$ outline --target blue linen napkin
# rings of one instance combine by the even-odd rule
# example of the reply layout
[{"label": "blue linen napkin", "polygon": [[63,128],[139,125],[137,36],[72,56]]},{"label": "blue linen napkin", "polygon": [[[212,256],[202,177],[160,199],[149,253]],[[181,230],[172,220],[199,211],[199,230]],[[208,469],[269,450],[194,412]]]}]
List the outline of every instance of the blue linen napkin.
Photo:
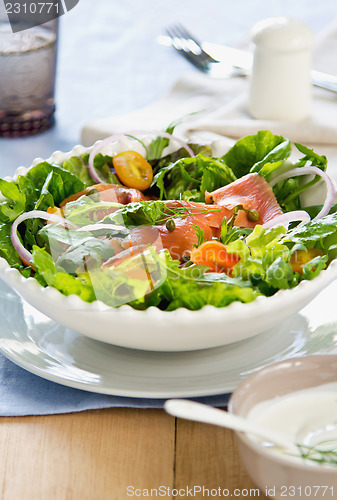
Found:
[{"label": "blue linen napkin", "polygon": [[[94,393],[65,386],[46,380],[23,369],[10,361],[4,356],[0,354],[0,416],[17,416],[40,415],[56,414],[116,407],[145,408],[162,408],[164,403],[165,399],[153,399],[122,397]],[[229,394],[223,395],[195,398],[194,400],[206,403],[215,406],[226,406],[229,398]]]}]

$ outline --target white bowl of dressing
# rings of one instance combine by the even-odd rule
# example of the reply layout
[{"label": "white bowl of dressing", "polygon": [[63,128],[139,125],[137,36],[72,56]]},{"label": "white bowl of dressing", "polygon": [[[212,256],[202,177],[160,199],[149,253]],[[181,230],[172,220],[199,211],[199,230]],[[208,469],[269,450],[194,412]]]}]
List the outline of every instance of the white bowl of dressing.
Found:
[{"label": "white bowl of dressing", "polygon": [[286,433],[297,446],[297,453],[266,443],[253,436],[237,432],[239,452],[247,470],[252,479],[265,495],[272,498],[281,499],[285,497],[334,499],[337,494],[337,355],[312,355],[300,358],[295,358],[271,365],[248,377],[234,392],[229,403],[229,411],[264,426]]}]

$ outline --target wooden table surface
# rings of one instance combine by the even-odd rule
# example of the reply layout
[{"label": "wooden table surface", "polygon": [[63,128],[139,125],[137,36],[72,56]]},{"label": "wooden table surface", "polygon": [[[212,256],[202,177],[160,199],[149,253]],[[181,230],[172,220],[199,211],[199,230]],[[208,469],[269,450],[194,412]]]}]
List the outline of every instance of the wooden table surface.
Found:
[{"label": "wooden table surface", "polygon": [[265,497],[262,493],[256,494],[256,487],[248,477],[240,461],[233,433],[229,430],[173,418],[161,410],[115,408],[59,415],[5,418],[0,419],[0,442],[1,500],[115,500],[133,498],[223,498],[214,490],[229,490],[229,495],[236,498]]}]

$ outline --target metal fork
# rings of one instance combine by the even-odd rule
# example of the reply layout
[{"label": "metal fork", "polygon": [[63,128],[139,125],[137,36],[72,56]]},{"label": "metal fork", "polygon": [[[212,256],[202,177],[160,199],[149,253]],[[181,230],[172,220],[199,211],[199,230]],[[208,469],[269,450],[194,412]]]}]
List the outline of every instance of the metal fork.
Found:
[{"label": "metal fork", "polygon": [[[210,45],[216,47],[216,44],[211,44],[201,43],[185,28],[181,24],[176,24],[165,30],[171,45],[195,67],[212,77],[217,78],[226,78],[238,76],[246,76],[250,73],[252,64],[252,55],[247,52],[229,47],[221,46],[222,49],[220,58],[216,59],[204,50],[203,46]],[[312,69],[311,74],[312,85],[337,93],[337,76],[313,70]]]},{"label": "metal fork", "polygon": [[199,69],[207,71],[208,69],[209,63],[218,63],[218,61],[205,51],[203,49],[200,42],[184,27],[180,24],[176,24],[166,29],[166,33],[171,39],[173,47],[191,63]]},{"label": "metal fork", "polygon": [[171,41],[171,45],[196,68],[215,77],[220,71],[221,77],[246,76],[247,74],[247,69],[235,66],[230,62],[220,61],[216,59],[203,49],[201,42],[184,27],[180,24],[175,24],[166,29],[166,33]]}]

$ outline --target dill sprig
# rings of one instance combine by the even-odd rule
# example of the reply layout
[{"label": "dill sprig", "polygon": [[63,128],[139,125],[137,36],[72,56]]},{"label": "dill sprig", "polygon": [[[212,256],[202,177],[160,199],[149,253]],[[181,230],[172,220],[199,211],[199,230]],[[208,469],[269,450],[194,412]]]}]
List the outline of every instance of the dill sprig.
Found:
[{"label": "dill sprig", "polygon": [[186,206],[182,204],[183,205],[171,206],[166,206],[162,212],[163,216],[158,222],[160,224],[164,223],[168,220],[174,218],[185,218],[191,216],[203,215],[207,214],[211,212],[217,212],[221,211],[221,208],[203,207]]},{"label": "dill sprig", "polygon": [[306,460],[310,460],[320,464],[337,465],[337,440],[327,440],[319,443],[313,446],[303,445],[297,444],[301,457]]},{"label": "dill sprig", "polygon": [[197,238],[198,239],[197,244],[193,243],[193,247],[197,248],[198,247],[205,241],[205,234],[203,230],[198,226],[196,224],[192,224],[192,226],[196,234]]}]

